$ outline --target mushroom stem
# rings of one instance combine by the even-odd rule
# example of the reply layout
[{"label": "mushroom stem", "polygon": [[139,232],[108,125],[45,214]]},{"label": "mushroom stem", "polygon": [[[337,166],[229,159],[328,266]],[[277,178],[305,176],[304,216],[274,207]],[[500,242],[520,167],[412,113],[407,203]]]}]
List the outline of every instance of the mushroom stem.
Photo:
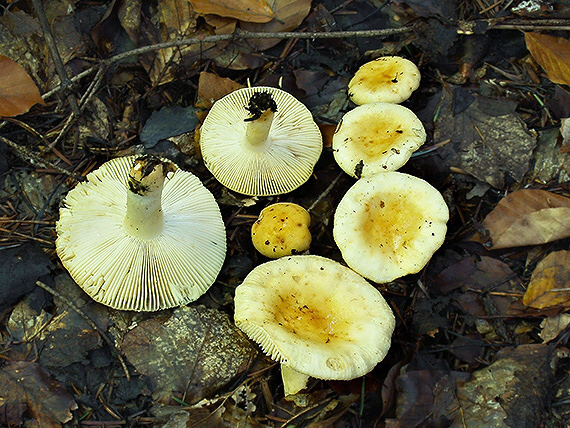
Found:
[{"label": "mushroom stem", "polygon": [[162,191],[167,173],[172,170],[168,164],[155,157],[145,156],[136,160],[129,174],[129,190],[127,193],[127,207],[123,225],[127,233],[134,237],[145,240],[150,240],[155,238],[162,233],[164,226],[164,222],[161,201]]},{"label": "mushroom stem", "polygon": [[306,387],[310,376],[299,372],[295,370],[288,366],[281,364],[281,371],[284,389],[285,396],[293,395],[297,393]]},{"label": "mushroom stem", "polygon": [[255,148],[262,148],[267,140],[273,119],[274,113],[271,109],[267,109],[256,119],[247,122],[245,140],[250,147]]}]

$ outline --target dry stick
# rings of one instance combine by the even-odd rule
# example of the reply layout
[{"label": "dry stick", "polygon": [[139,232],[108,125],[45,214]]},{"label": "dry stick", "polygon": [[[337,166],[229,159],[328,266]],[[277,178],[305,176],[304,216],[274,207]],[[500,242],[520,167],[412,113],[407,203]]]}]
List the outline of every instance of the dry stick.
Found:
[{"label": "dry stick", "polygon": [[311,212],[323,198],[327,196],[334,187],[338,181],[344,173],[344,170],[337,175],[337,176],[330,184],[319,196],[307,210],[309,212]]},{"label": "dry stick", "polygon": [[[176,40],[150,45],[119,54],[109,58],[71,78],[71,82],[75,82],[90,75],[96,71],[102,66],[107,67],[126,58],[137,55],[152,52],[156,50],[201,43],[214,43],[222,41],[235,40],[242,40],[258,38],[263,39],[326,39],[360,37],[380,37],[410,32],[414,30],[410,27],[404,27],[393,29],[367,30],[350,31],[326,32],[277,32],[273,33],[253,32],[237,29],[233,34],[225,34]],[[63,89],[61,85],[44,94],[42,98],[47,99]]]},{"label": "dry stick", "polygon": [[74,304],[57,291],[52,288],[41,281],[37,281],[36,284],[44,290],[61,299],[74,311],[79,315],[95,330],[99,333],[102,338],[115,352],[118,358],[128,380],[130,381],[130,375],[127,367],[122,356],[116,346],[110,338],[96,325],[94,321],[90,318]]},{"label": "dry stick", "polygon": [[53,169],[74,179],[79,182],[84,181],[84,177],[80,176],[48,161],[45,160],[37,154],[29,150],[2,136],[0,136],[0,141],[11,147],[20,158],[32,165],[37,165],[43,168],[49,168]]},{"label": "dry stick", "polygon": [[[41,0],[31,0],[42,29],[46,44],[50,52],[56,70],[60,78],[64,89],[68,89],[72,83],[69,78],[60,55],[50,26],[44,11]],[[67,97],[69,103],[75,116],[79,117],[79,107],[75,96],[70,92]]]}]

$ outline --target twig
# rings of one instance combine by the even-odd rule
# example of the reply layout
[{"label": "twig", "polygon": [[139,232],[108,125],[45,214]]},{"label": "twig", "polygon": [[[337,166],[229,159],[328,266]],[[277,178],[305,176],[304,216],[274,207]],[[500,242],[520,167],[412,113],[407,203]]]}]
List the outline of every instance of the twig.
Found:
[{"label": "twig", "polygon": [[323,198],[327,196],[334,187],[338,181],[341,177],[341,176],[345,174],[344,171],[340,172],[337,176],[330,184],[319,196],[306,211],[311,212]]},{"label": "twig", "polygon": [[66,298],[57,291],[45,284],[40,281],[37,281],[36,284],[44,290],[61,299],[74,311],[84,319],[94,330],[98,332],[101,337],[115,352],[125,373],[127,380],[131,381],[130,380],[130,375],[128,369],[124,360],[122,356],[116,346],[110,338],[96,325],[94,321],[90,318],[73,303]]},{"label": "twig", "polygon": [[[108,67],[118,62],[130,57],[158,50],[181,46],[204,43],[215,43],[221,41],[255,39],[253,38],[266,39],[331,39],[358,37],[383,37],[391,35],[407,33],[414,30],[410,27],[388,29],[326,32],[277,32],[273,33],[253,32],[237,29],[233,34],[225,34],[176,40],[149,45],[113,56],[90,68],[78,74],[69,80],[73,83],[96,72],[101,67]],[[42,98],[47,99],[63,89],[62,85],[59,86],[44,94]]]},{"label": "twig", "polygon": [[43,168],[50,168],[58,172],[66,175],[70,177],[79,182],[84,181],[84,177],[69,171],[61,167],[43,159],[37,154],[27,149],[4,137],[0,135],[0,141],[11,147],[20,158],[32,165],[38,165]]},{"label": "twig", "polygon": [[[69,78],[58,50],[53,34],[45,13],[41,0],[32,0],[32,3],[43,32],[44,38],[50,52],[56,70],[61,80],[63,88],[68,89],[72,83]],[[71,91],[67,96],[67,99],[72,109],[74,115],[78,117],[80,112],[77,100]]]}]

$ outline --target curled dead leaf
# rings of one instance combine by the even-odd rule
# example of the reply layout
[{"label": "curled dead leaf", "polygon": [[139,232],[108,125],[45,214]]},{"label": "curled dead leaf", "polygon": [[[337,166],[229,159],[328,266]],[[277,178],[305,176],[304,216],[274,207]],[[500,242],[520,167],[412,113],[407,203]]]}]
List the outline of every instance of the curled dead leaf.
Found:
[{"label": "curled dead leaf", "polygon": [[527,47],[535,59],[542,67],[546,72],[549,79],[554,83],[570,85],[570,41],[564,38],[551,36],[544,34],[530,32],[525,34],[525,39]]},{"label": "curled dead leaf", "polygon": [[247,22],[263,23],[271,21],[274,16],[274,12],[265,0],[190,0],[196,12],[204,14],[213,14],[225,17],[235,18],[242,21]]},{"label": "curled dead leaf", "polygon": [[556,306],[570,307],[570,289],[567,284],[570,284],[570,272],[568,268],[570,265],[570,251],[559,251],[551,253],[547,256],[538,264],[533,272],[526,292],[523,298],[523,304],[540,309]]},{"label": "curled dead leaf", "polygon": [[570,199],[550,192],[537,189],[523,189],[514,192],[502,199],[491,213],[485,219],[483,223],[489,233],[493,244],[491,248],[496,249],[530,245],[537,245],[565,238],[570,236]]},{"label": "curled dead leaf", "polygon": [[34,104],[38,103],[45,105],[38,88],[32,79],[20,65],[6,56],[0,55],[0,116],[13,117],[27,112]]}]

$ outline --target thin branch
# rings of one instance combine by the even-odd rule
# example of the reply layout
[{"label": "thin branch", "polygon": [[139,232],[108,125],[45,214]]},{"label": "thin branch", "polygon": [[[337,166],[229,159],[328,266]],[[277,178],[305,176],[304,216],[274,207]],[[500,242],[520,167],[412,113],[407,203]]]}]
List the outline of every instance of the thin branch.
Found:
[{"label": "thin branch", "polygon": [[[66,89],[70,87],[72,83],[69,78],[58,50],[53,34],[45,13],[41,0],[32,0],[32,3],[43,32],[44,38],[50,52],[56,70],[62,82],[61,86]],[[75,97],[71,92],[67,95],[67,99],[75,116],[79,118],[79,107]]]},{"label": "thin branch", "polygon": [[130,380],[130,374],[127,367],[125,362],[116,346],[113,342],[97,325],[94,321],[90,318],[79,308],[73,303],[66,298],[60,293],[41,281],[37,281],[36,284],[43,289],[48,292],[64,301],[68,306],[85,320],[94,330],[98,332],[101,337],[115,352],[118,358],[128,380]]},{"label": "thin branch", "polygon": [[13,149],[16,154],[22,159],[32,165],[37,165],[43,168],[50,168],[58,172],[66,175],[80,182],[86,180],[82,176],[69,171],[57,165],[45,160],[39,155],[29,150],[2,136],[0,136],[0,141],[4,143]]}]

